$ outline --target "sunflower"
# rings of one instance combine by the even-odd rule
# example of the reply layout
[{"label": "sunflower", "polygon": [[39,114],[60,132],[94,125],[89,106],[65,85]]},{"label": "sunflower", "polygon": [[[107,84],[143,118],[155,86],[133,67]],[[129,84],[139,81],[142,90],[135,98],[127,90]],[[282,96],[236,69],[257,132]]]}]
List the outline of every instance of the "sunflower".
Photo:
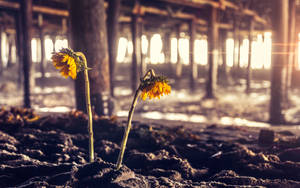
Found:
[{"label": "sunflower", "polygon": [[69,75],[72,79],[76,79],[77,73],[78,72],[81,70],[82,70],[82,63],[79,58],[72,50],[66,48],[59,51],[60,52],[53,53],[52,58],[51,57],[54,66],[56,69],[60,69],[61,75],[65,77],[66,79]]},{"label": "sunflower", "polygon": [[160,99],[161,96],[170,94],[171,90],[171,86],[169,85],[168,84],[167,80],[163,77],[154,77],[153,79],[146,81],[145,86],[144,84],[141,88],[142,92],[141,96],[142,100],[146,100],[148,96],[149,99],[157,98]]}]

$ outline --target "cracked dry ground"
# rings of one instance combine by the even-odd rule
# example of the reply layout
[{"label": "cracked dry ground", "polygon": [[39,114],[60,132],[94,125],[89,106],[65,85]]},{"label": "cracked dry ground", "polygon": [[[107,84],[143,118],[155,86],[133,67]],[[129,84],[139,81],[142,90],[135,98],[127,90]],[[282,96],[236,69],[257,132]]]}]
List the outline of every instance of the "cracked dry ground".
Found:
[{"label": "cracked dry ground", "polygon": [[88,135],[86,129],[87,117],[78,111],[60,116],[46,116],[36,120],[34,112],[30,110],[13,108],[9,110],[1,109],[0,116],[0,187],[148,187],[300,187],[300,139],[290,131],[276,131],[276,141],[268,145],[262,146],[258,145],[258,139],[259,129],[242,127],[213,125],[201,126],[196,130],[187,129],[183,126],[176,127],[153,124],[149,125],[135,122],[130,134],[124,160],[124,164],[120,171],[114,171],[114,165],[119,151],[125,123],[110,119],[94,117],[95,150],[97,159],[94,163],[88,163]]}]

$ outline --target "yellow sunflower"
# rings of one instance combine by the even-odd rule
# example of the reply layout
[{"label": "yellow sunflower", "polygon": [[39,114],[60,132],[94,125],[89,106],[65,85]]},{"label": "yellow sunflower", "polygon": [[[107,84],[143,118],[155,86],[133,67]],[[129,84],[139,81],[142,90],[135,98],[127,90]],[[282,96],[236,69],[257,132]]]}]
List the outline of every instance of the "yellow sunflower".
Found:
[{"label": "yellow sunflower", "polygon": [[53,64],[56,69],[60,69],[61,75],[65,77],[66,79],[69,75],[72,79],[76,79],[77,73],[77,67],[75,59],[70,54],[66,53],[63,52],[65,51],[61,51],[53,54],[51,59],[52,59]]},{"label": "yellow sunflower", "polygon": [[160,99],[161,96],[170,94],[171,90],[171,86],[166,83],[168,82],[162,81],[154,81],[154,82],[150,84],[144,88],[143,87],[141,96],[142,100],[146,100],[148,96],[149,99],[157,98]]}]

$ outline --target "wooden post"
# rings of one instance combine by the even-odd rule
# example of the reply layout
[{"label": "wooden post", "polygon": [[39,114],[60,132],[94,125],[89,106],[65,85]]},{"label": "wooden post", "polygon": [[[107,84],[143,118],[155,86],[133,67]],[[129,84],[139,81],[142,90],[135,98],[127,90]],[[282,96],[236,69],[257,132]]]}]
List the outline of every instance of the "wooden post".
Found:
[{"label": "wooden post", "polygon": [[147,33],[146,38],[147,36],[148,43],[147,52],[146,56],[148,57],[149,61],[151,61],[150,50],[151,52],[151,42],[152,34],[151,33]]},{"label": "wooden post", "polygon": [[41,58],[40,67],[41,77],[43,81],[45,78],[45,39],[43,31],[43,18],[42,14],[39,14],[38,17],[39,34],[40,41],[40,45],[41,49],[40,48]]},{"label": "wooden post", "polygon": [[[86,55],[88,66],[92,70],[89,70],[91,101],[92,107],[97,115],[108,115],[108,101],[110,89],[109,67],[106,22],[105,20],[106,14],[104,6],[104,0],[69,0],[70,14],[70,30],[71,32],[73,49],[78,52],[82,52]],[[75,87],[76,105],[78,110],[86,111],[85,94],[84,74],[81,71],[75,81]]]},{"label": "wooden post", "polygon": [[20,1],[21,8],[20,9],[22,22],[21,20],[22,26],[22,36],[24,48],[23,49],[24,54],[23,55],[23,64],[24,84],[24,107],[29,108],[31,107],[31,102],[30,98],[31,90],[31,85],[33,81],[34,78],[32,70],[32,62],[31,49],[32,21],[32,0],[28,0],[24,1]]},{"label": "wooden post", "polygon": [[114,77],[116,61],[118,48],[119,29],[119,25],[118,21],[120,13],[121,4],[121,0],[112,0],[108,1],[109,5],[108,4],[107,19],[108,42],[109,62],[110,82],[110,92],[113,97],[114,95]]},{"label": "wooden post", "polygon": [[147,66],[145,60],[145,56],[142,52],[142,37],[144,29],[144,24],[143,20],[142,20],[139,25],[139,30],[140,46],[140,75],[144,75],[145,74],[147,70]]},{"label": "wooden post", "polygon": [[14,14],[15,19],[16,35],[16,47],[17,53],[18,59],[17,57],[18,69],[18,80],[17,82],[18,88],[21,88],[22,84],[23,73],[22,69],[23,65],[23,37],[21,17],[21,13],[19,12],[15,12],[15,16]]},{"label": "wooden post", "polygon": [[2,42],[2,33],[3,29],[1,25],[0,28],[0,75],[4,74],[3,73],[4,66],[3,66],[2,51],[2,44],[1,46]]},{"label": "wooden post", "polygon": [[241,39],[240,32],[238,32],[238,42],[237,57],[237,69],[239,72],[241,68],[241,64],[240,60],[242,59],[240,59],[241,53],[240,49],[241,51],[241,46],[242,44]]},{"label": "wooden post", "polygon": [[[53,45],[53,52],[55,52],[55,47],[56,39],[56,35],[52,35],[51,37],[50,35]],[[71,39],[71,41],[72,41],[72,40]]]},{"label": "wooden post", "polygon": [[289,90],[291,87],[291,80],[293,69],[293,63],[295,54],[294,54],[296,46],[297,43],[295,43],[296,33],[296,0],[289,0],[289,20],[288,41],[290,45],[288,47],[288,53],[289,51],[288,59],[287,63],[285,67],[286,71],[285,79],[284,92],[283,96],[285,101],[288,101],[289,95]]},{"label": "wooden post", "polygon": [[179,79],[181,78],[182,72],[182,64],[180,54],[180,48],[179,44],[180,34],[181,31],[180,30],[181,26],[179,25],[181,24],[177,25],[176,30],[177,46],[177,56],[176,71],[176,78]]},{"label": "wooden post", "polygon": [[248,35],[249,42],[248,57],[248,61],[246,81],[246,93],[248,93],[249,95],[251,88],[252,70],[251,66],[252,56],[252,48],[253,34],[254,26],[254,22],[251,18],[249,25],[249,37]]},{"label": "wooden post", "polygon": [[227,32],[226,30],[222,30],[223,31],[220,31],[221,40],[220,38],[221,43],[221,53],[220,51],[222,58],[222,67],[223,77],[221,79],[222,83],[226,85],[230,85],[231,81],[229,66],[227,64],[227,53],[226,44],[227,36]]},{"label": "wooden post", "polygon": [[8,55],[7,68],[11,67],[12,65],[12,53],[13,39],[13,34],[11,34],[7,33],[6,37],[7,35],[8,45]]},{"label": "wooden post", "polygon": [[[293,88],[297,87],[298,82],[297,77],[297,71],[296,71],[298,64],[298,58],[300,54],[298,54],[298,50],[299,46],[297,46],[299,45],[295,46],[294,52],[294,56],[292,60],[291,71],[291,86],[289,87]],[[296,31],[296,35],[293,42],[296,44],[298,44],[299,40],[299,36],[297,35],[298,31],[297,33]]]},{"label": "wooden post", "polygon": [[206,84],[206,98],[214,98],[215,96],[215,90],[217,86],[217,72],[218,48],[218,36],[217,17],[217,9],[212,7],[211,10],[211,14],[209,22],[208,36],[209,56],[209,63],[208,78]]},{"label": "wooden post", "polygon": [[193,20],[192,19],[189,23],[189,34],[190,38],[189,43],[189,48],[190,54],[189,52],[190,68],[190,87],[193,91],[195,88],[195,80],[197,79],[198,75],[197,65],[194,60],[194,45],[196,32],[195,21]]},{"label": "wooden post", "polygon": [[132,14],[131,27],[132,38],[133,48],[132,60],[131,79],[131,89],[134,94],[137,88],[138,77],[139,79],[138,72],[138,68],[137,68],[140,61],[140,38],[138,28],[138,15]]},{"label": "wooden post", "polygon": [[239,67],[238,63],[239,65],[239,52],[240,48],[239,39],[240,38],[239,35],[239,24],[236,18],[234,21],[233,40],[234,39],[233,61],[233,66],[234,68],[238,68]]},{"label": "wooden post", "polygon": [[[282,112],[282,104],[281,106],[282,98],[282,72],[284,65],[287,61],[286,54],[286,45],[275,45],[272,49],[272,57],[271,82],[271,87],[270,110],[270,115],[269,119],[270,123],[275,124],[279,124],[284,122],[284,118]],[[279,44],[287,44],[288,14],[288,6],[289,0],[273,0],[272,4],[274,6],[272,10],[273,14],[272,18],[273,32],[272,34],[274,43]]]},{"label": "wooden post", "polygon": [[171,64],[171,46],[170,41],[171,43],[170,36],[171,36],[170,32],[166,32],[164,35],[163,40],[164,41],[163,44],[163,51],[165,59],[165,61],[164,62],[169,64],[170,62]]}]

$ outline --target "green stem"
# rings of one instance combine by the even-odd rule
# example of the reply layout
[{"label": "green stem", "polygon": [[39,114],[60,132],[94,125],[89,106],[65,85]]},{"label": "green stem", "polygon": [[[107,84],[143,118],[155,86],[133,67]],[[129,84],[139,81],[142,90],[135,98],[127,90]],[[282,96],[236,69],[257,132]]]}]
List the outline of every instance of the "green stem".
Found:
[{"label": "green stem", "polygon": [[133,102],[131,106],[131,108],[129,112],[127,124],[126,131],[124,132],[123,139],[121,145],[121,150],[120,150],[117,162],[117,169],[118,171],[121,167],[125,150],[128,138],[129,133],[131,128],[131,123],[135,107],[137,103],[138,98],[140,94],[140,90],[139,87],[135,94]]},{"label": "green stem", "polygon": [[[128,117],[127,126],[123,136],[123,141],[122,139],[121,147],[118,158],[116,166],[116,169],[119,170],[121,168],[123,159],[126,146],[128,138],[129,133],[131,128],[131,123],[135,107],[137,103],[138,98],[140,94],[140,87],[142,86],[139,86],[139,87],[136,91],[131,107],[129,113]],[[149,74],[153,77],[155,76],[154,70],[152,69],[151,69],[147,71],[142,80],[145,80]]]},{"label": "green stem", "polygon": [[90,98],[90,88],[89,83],[88,72],[87,61],[85,55],[81,52],[76,52],[76,55],[80,56],[83,60],[85,68],[84,69],[85,88],[86,105],[88,116],[88,124],[89,142],[89,154],[90,162],[94,162],[94,146],[93,129],[92,114]]}]

